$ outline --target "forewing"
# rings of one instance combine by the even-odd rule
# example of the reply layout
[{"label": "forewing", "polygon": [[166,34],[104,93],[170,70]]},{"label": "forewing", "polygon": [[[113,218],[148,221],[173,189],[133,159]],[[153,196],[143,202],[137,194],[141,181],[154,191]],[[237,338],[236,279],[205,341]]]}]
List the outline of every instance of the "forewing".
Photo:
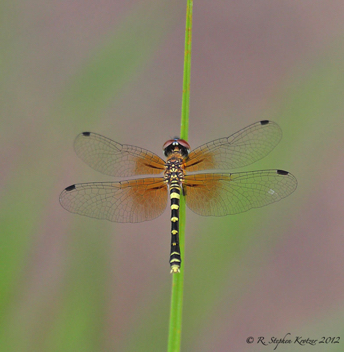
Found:
[{"label": "forewing", "polygon": [[205,174],[189,175],[185,176],[184,186],[186,203],[191,210],[200,215],[205,216],[221,216],[249,211],[249,209],[261,207],[278,201],[290,195],[297,188],[297,179],[291,174],[282,170],[265,170],[258,171],[228,174]]},{"label": "forewing", "polygon": [[63,208],[71,212],[90,217],[117,222],[134,223],[151,220],[161,215],[167,206],[168,195],[166,183],[163,182],[162,178],[144,178],[118,182],[101,182],[76,184],[68,187],[60,194],[60,202]]},{"label": "forewing", "polygon": [[228,137],[218,139],[203,145],[193,150],[189,155],[185,162],[185,169],[190,172],[213,169],[232,169],[245,166],[251,164],[264,157],[278,144],[282,136],[282,132],[279,126],[272,121],[264,120],[250,125]]},{"label": "forewing", "polygon": [[164,169],[165,161],[155,154],[147,150],[135,146],[127,145],[123,145],[98,134],[90,132],[83,132],[76,137],[74,144],[75,151],[80,158],[92,168],[102,173],[107,175],[119,177],[150,174],[160,174]]}]

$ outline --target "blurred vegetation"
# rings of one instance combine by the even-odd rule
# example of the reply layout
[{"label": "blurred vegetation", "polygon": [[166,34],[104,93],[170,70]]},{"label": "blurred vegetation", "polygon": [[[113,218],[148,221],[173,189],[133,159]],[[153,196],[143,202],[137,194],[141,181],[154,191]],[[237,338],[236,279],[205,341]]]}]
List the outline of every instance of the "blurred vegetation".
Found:
[{"label": "blurred vegetation", "polygon": [[[1,200],[0,291],[0,351],[164,351],[167,345],[170,278],[166,259],[162,266],[163,277],[154,267],[130,267],[131,256],[119,244],[111,224],[84,218],[65,216],[59,208],[58,197],[62,182],[73,183],[79,161],[74,154],[71,141],[62,134],[69,129],[82,129],[84,125],[98,125],[103,110],[139,75],[169,37],[178,21],[179,12],[173,7],[150,1],[147,7],[142,5],[127,13],[121,20],[121,25],[102,42],[69,79],[50,103],[39,99],[45,92],[35,92],[35,74],[31,75],[25,87],[18,85],[17,68],[27,37],[16,35],[15,30],[23,20],[22,32],[26,25],[25,8],[7,7],[12,22],[6,21],[5,44],[2,48],[4,80],[1,88],[6,101],[1,118],[4,130],[1,146],[3,151]],[[342,95],[344,89],[342,43],[338,42],[322,52],[317,58],[293,67],[280,83],[271,99],[271,109],[252,121],[268,118],[279,123],[284,133],[281,143],[270,155],[247,169],[279,168],[289,170],[298,178],[299,187],[295,194],[276,205],[231,217],[219,218],[201,218],[187,211],[186,233],[185,286],[182,351],[207,351],[207,343],[198,342],[210,331],[214,337],[227,323],[234,328],[232,316],[264,276],[262,269],[273,257],[274,247],[286,241],[315,199],[324,200],[327,195],[313,196],[328,180],[321,171],[340,161],[344,105]],[[304,316],[297,322],[288,320],[269,333],[273,335],[291,326],[307,331],[312,322],[312,334],[337,333],[336,327],[343,326],[343,316],[336,316],[331,332],[326,329],[335,309],[331,306],[328,312],[314,311],[314,315]],[[131,252],[139,251],[146,239],[135,239],[145,227],[134,226],[133,231]],[[198,123],[194,118],[190,124],[190,136]],[[68,156],[58,149],[68,143]],[[326,346],[328,351],[340,351],[338,346]],[[156,232],[158,225],[152,222],[147,227]],[[232,134],[227,123],[223,134]],[[112,257],[114,247],[121,259]],[[123,276],[122,272],[133,272],[132,276]],[[153,126],[162,122],[149,120]],[[30,111],[23,108],[25,100]],[[314,327],[315,319],[321,321]]]}]

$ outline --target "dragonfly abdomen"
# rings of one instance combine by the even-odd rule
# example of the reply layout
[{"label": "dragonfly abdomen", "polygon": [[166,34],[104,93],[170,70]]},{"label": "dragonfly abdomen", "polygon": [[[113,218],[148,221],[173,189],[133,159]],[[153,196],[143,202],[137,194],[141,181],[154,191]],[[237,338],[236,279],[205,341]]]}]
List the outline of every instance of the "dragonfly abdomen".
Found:
[{"label": "dragonfly abdomen", "polygon": [[170,261],[171,273],[175,273],[180,271],[181,262],[181,258],[179,242],[179,208],[181,188],[178,181],[172,181],[170,187],[171,209],[171,244]]}]

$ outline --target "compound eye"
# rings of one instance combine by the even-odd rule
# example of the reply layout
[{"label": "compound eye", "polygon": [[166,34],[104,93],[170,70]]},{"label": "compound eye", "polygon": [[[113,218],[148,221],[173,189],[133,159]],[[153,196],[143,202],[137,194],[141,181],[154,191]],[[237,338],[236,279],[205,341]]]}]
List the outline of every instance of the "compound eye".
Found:
[{"label": "compound eye", "polygon": [[189,150],[191,149],[190,146],[187,141],[186,141],[182,139],[179,139],[177,140],[180,145]]},{"label": "compound eye", "polygon": [[164,150],[175,142],[175,140],[169,140],[165,142],[162,148]]}]

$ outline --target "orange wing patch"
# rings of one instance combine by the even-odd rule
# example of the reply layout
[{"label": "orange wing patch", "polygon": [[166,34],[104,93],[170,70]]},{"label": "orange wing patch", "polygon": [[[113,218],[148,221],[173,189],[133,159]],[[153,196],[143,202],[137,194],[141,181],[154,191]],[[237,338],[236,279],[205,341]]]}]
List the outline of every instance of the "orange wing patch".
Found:
[{"label": "orange wing patch", "polygon": [[266,120],[254,123],[228,137],[217,139],[202,145],[191,152],[185,162],[185,169],[190,172],[215,169],[226,170],[245,166],[253,163],[269,154],[278,143],[283,135],[279,126],[271,121]]},{"label": "orange wing patch", "polygon": [[74,147],[77,154],[84,162],[94,169],[104,174],[117,177],[122,177],[139,175],[160,174],[164,169],[165,162],[157,155],[145,149],[130,145],[121,144],[98,134],[90,132],[84,132],[77,136],[74,143]]},{"label": "orange wing patch", "polygon": [[154,177],[117,182],[101,182],[77,184],[68,187],[60,194],[60,202],[63,207],[70,212],[99,219],[104,219],[116,222],[134,223],[146,221],[154,219],[162,214],[167,205],[168,197],[167,186],[162,178],[152,178]]},{"label": "orange wing patch", "polygon": [[184,186],[186,198],[186,203],[191,210],[200,215],[207,216],[222,216],[244,212],[250,209],[264,206],[280,200],[286,197],[296,189],[297,185],[297,180],[293,175],[285,171],[279,170],[264,170],[258,171],[227,174],[212,173],[206,174],[189,175],[185,176]]}]

